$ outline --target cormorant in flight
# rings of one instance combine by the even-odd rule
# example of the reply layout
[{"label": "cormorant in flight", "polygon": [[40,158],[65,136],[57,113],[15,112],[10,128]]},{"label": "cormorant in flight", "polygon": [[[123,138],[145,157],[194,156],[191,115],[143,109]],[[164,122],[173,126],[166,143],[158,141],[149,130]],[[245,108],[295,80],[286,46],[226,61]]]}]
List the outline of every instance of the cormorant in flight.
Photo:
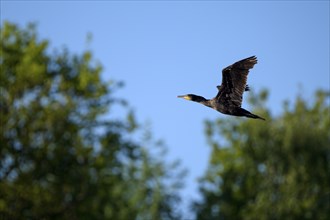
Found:
[{"label": "cormorant in flight", "polygon": [[260,119],[265,120],[265,119],[246,110],[241,108],[242,100],[242,96],[244,91],[249,91],[249,88],[246,84],[247,80],[247,76],[249,72],[257,62],[256,56],[252,56],[245,59],[239,61],[227,67],[222,70],[222,84],[219,86],[217,86],[218,92],[216,96],[212,99],[208,100],[201,96],[190,94],[178,96],[179,98],[183,98],[187,100],[197,102],[214,109],[224,114],[236,116],[243,116],[256,119]]}]

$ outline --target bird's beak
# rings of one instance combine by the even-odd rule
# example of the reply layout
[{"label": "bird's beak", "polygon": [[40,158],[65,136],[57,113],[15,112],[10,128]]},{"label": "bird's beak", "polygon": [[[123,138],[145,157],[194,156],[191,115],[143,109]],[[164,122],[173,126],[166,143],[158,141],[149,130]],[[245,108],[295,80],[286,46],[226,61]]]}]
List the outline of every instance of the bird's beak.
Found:
[{"label": "bird's beak", "polygon": [[186,95],[180,95],[176,97],[181,98],[188,100],[191,100],[190,96]]}]

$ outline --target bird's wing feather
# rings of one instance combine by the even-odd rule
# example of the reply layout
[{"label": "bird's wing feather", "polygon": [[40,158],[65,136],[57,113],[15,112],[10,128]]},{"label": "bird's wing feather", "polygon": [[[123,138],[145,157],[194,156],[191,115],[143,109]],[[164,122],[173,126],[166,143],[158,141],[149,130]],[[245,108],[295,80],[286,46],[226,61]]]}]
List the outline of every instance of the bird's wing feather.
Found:
[{"label": "bird's wing feather", "polygon": [[227,67],[222,70],[222,83],[217,94],[216,99],[219,102],[226,103],[234,106],[241,107],[243,93],[246,87],[247,77],[249,70],[253,68],[253,66],[257,63],[257,59],[255,56],[251,56],[251,57],[241,60]]}]

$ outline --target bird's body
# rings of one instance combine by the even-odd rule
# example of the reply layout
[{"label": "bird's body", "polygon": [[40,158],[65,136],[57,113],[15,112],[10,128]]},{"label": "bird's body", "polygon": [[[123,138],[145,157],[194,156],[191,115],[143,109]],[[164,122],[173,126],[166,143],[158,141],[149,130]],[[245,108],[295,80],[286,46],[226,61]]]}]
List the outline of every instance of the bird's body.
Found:
[{"label": "bird's body", "polygon": [[218,92],[216,96],[212,99],[205,99],[204,97],[191,94],[180,96],[177,97],[183,98],[187,100],[194,101],[214,109],[224,114],[236,116],[243,116],[251,118],[260,119],[265,120],[265,119],[250,112],[242,108],[241,108],[243,92],[245,91],[249,91],[249,88],[246,84],[247,80],[247,76],[249,72],[257,62],[257,58],[254,56],[241,60],[227,67],[222,70],[222,84],[219,86],[217,86]]}]

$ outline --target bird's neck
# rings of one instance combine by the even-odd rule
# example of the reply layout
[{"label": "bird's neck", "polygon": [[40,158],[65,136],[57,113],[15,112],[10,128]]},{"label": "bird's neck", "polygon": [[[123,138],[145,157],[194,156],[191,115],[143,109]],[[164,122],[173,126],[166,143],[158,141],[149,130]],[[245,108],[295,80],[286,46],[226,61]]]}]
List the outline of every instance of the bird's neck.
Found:
[{"label": "bird's neck", "polygon": [[206,100],[199,102],[202,104],[209,107],[212,107],[211,102],[210,104],[211,100],[205,99]]},{"label": "bird's neck", "polygon": [[203,98],[205,97],[194,95],[194,98],[191,100],[207,106],[210,106],[210,100]]}]

